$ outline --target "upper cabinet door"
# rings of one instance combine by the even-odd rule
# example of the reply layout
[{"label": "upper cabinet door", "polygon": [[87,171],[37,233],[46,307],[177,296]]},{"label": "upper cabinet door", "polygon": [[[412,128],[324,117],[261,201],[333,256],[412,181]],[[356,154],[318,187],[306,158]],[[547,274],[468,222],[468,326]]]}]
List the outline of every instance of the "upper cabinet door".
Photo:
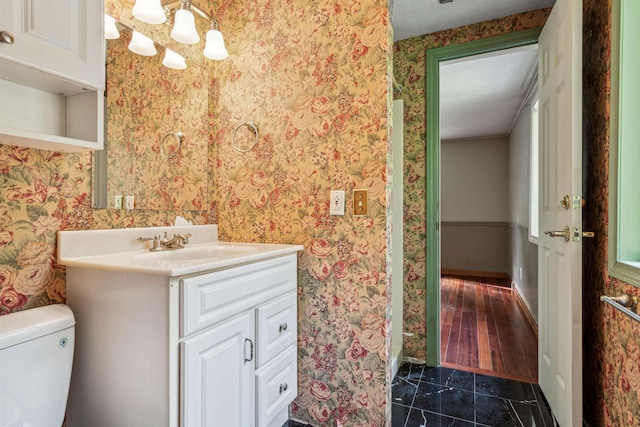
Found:
[{"label": "upper cabinet door", "polygon": [[[0,59],[4,59],[20,65],[71,81],[87,88],[104,90],[104,83],[103,0],[3,0],[0,4],[0,30],[11,34],[15,40],[12,44],[0,43]],[[16,68],[2,60],[0,67],[3,78],[14,81],[21,78]],[[37,87],[38,82],[18,82]]]}]

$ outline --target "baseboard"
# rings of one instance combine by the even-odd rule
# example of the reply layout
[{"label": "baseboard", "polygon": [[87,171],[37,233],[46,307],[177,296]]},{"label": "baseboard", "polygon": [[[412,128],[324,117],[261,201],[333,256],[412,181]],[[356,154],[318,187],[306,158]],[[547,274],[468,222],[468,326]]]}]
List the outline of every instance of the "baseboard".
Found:
[{"label": "baseboard", "polygon": [[530,312],[530,311],[525,302],[517,287],[512,285],[512,290],[516,297],[516,301],[521,308],[529,325],[534,333],[537,341],[538,335],[538,326]]},{"label": "baseboard", "polygon": [[506,273],[501,272],[481,271],[469,270],[453,269],[441,268],[441,275],[444,276],[472,277],[483,278],[492,278],[501,279],[505,280],[506,285],[495,284],[495,286],[506,287],[508,288],[511,287],[511,277]]}]

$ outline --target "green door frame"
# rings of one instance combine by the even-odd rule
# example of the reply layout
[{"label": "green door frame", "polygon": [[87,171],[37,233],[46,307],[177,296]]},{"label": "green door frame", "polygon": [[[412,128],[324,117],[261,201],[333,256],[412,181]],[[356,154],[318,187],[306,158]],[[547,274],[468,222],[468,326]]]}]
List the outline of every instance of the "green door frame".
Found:
[{"label": "green door frame", "polygon": [[426,278],[426,362],[428,366],[440,366],[440,221],[439,217],[440,195],[440,158],[439,99],[439,68],[440,62],[537,43],[542,28],[535,28],[460,44],[431,49],[426,51],[426,129],[426,235],[425,248],[427,256]]}]

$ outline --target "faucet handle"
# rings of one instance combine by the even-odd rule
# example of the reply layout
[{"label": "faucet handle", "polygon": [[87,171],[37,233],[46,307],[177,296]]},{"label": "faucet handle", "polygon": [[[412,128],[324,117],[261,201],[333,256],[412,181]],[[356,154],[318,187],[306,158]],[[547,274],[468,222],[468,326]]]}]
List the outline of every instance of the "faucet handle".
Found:
[{"label": "faucet handle", "polygon": [[151,241],[155,241],[160,239],[160,235],[156,235],[152,237],[142,237],[142,236],[137,238],[137,241],[142,242]]},{"label": "faucet handle", "polygon": [[153,242],[152,246],[149,250],[157,250],[160,246],[160,235],[157,235],[157,234],[152,237],[139,237],[136,239],[140,242],[152,241]]}]

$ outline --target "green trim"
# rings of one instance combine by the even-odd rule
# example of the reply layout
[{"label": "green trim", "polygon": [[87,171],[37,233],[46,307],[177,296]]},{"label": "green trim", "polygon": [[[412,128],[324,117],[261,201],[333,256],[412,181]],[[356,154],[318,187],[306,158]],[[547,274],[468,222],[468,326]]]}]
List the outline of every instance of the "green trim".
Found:
[{"label": "green trim", "polygon": [[460,44],[432,49],[426,51],[426,195],[426,248],[426,362],[428,366],[438,366],[440,362],[440,225],[439,217],[440,195],[440,149],[439,116],[439,62],[475,55],[533,44],[537,43],[542,28],[536,28]]},{"label": "green trim", "polygon": [[637,71],[640,67],[640,56],[635,48],[635,42],[640,35],[635,19],[640,13],[640,7],[636,0],[613,0],[612,5],[611,44],[611,68],[609,174],[609,213],[608,240],[609,244],[608,261],[610,275],[640,288],[640,247],[639,243],[640,227],[637,220],[640,209],[640,202],[637,197],[637,183],[640,178],[640,171],[636,166],[640,153],[640,149],[635,141],[640,125],[637,119],[637,108],[640,104],[636,95],[640,87],[636,79]]}]

